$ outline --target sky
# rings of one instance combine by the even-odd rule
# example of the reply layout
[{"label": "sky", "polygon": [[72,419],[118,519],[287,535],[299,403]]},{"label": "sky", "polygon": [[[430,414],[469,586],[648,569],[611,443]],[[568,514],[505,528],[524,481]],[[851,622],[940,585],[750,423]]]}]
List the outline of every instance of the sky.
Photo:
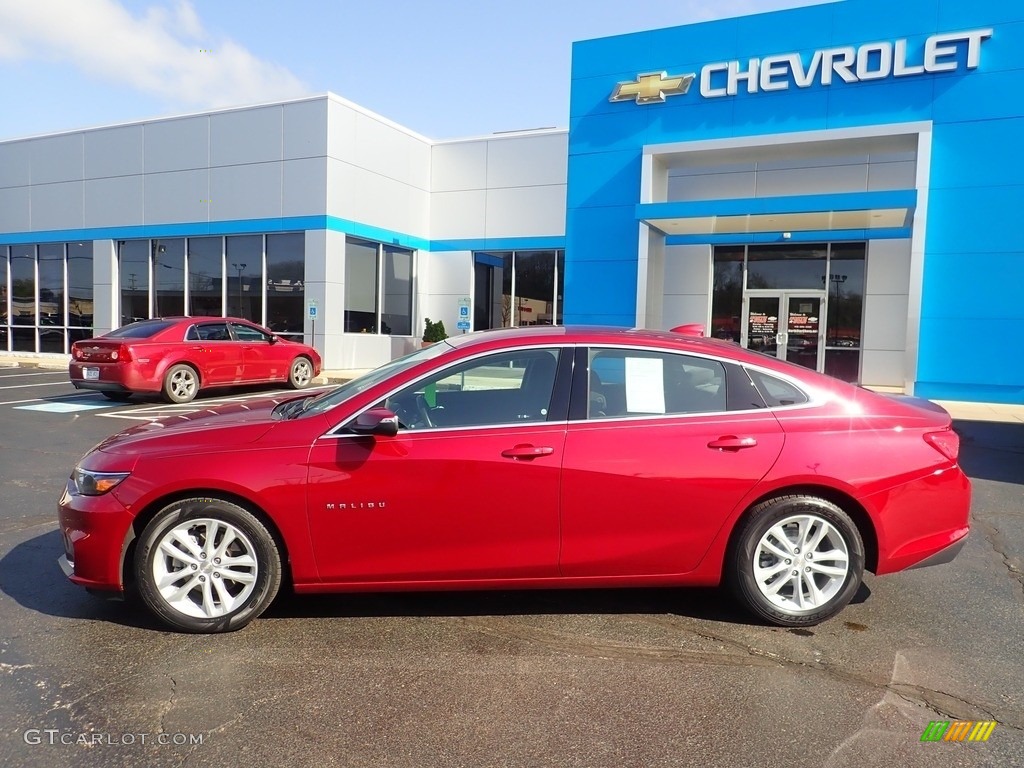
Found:
[{"label": "sky", "polygon": [[[330,91],[428,138],[440,140],[531,128],[567,127],[572,42],[581,40],[814,4],[820,0],[277,0],[0,0],[0,140],[305,96]],[[455,88],[467,77],[499,85],[458,95]]]}]

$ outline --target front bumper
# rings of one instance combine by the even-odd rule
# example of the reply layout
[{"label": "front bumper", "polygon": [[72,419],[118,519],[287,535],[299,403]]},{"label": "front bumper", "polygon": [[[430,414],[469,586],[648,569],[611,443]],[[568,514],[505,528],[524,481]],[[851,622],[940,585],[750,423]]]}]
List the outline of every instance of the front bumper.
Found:
[{"label": "front bumper", "polygon": [[112,492],[99,496],[72,495],[66,488],[58,504],[58,516],[65,552],[58,562],[67,577],[74,583],[92,590],[104,592],[123,592],[123,561],[125,550],[135,534],[132,527],[133,517]]}]

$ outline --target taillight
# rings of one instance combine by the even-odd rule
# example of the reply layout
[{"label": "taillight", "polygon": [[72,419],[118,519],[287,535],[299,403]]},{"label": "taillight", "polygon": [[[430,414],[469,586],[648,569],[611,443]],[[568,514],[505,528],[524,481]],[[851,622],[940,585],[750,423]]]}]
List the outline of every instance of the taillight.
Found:
[{"label": "taillight", "polygon": [[111,360],[124,363],[131,362],[131,357],[129,348],[127,345],[121,344],[118,349],[111,352]]},{"label": "taillight", "polygon": [[78,346],[74,345],[72,347],[72,352],[73,356],[77,359],[81,359],[83,355],[82,350]]},{"label": "taillight", "polygon": [[924,433],[923,437],[927,442],[944,456],[952,461],[956,461],[959,453],[960,441],[959,435],[951,429],[941,431]]}]

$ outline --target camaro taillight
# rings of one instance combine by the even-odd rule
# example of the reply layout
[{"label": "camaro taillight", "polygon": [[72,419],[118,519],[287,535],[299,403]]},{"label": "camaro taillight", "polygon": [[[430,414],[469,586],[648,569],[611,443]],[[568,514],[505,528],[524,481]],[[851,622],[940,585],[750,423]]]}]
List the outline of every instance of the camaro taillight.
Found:
[{"label": "camaro taillight", "polygon": [[924,436],[925,441],[947,458],[956,462],[959,453],[960,441],[959,435],[951,429],[947,429],[941,431],[925,433]]}]

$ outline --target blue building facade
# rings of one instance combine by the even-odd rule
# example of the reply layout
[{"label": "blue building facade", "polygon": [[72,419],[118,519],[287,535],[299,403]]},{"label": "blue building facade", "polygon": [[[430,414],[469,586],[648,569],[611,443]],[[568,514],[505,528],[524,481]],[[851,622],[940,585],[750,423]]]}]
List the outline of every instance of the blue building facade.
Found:
[{"label": "blue building facade", "polygon": [[1003,0],[845,0],[811,7],[580,42],[573,47],[566,224],[565,321],[662,328],[689,321],[707,324],[712,334],[866,384],[895,386],[929,398],[1024,403],[1024,357],[1016,353],[1016,331],[1024,322],[1024,239],[1017,228],[1024,194],[1024,5]]}]

